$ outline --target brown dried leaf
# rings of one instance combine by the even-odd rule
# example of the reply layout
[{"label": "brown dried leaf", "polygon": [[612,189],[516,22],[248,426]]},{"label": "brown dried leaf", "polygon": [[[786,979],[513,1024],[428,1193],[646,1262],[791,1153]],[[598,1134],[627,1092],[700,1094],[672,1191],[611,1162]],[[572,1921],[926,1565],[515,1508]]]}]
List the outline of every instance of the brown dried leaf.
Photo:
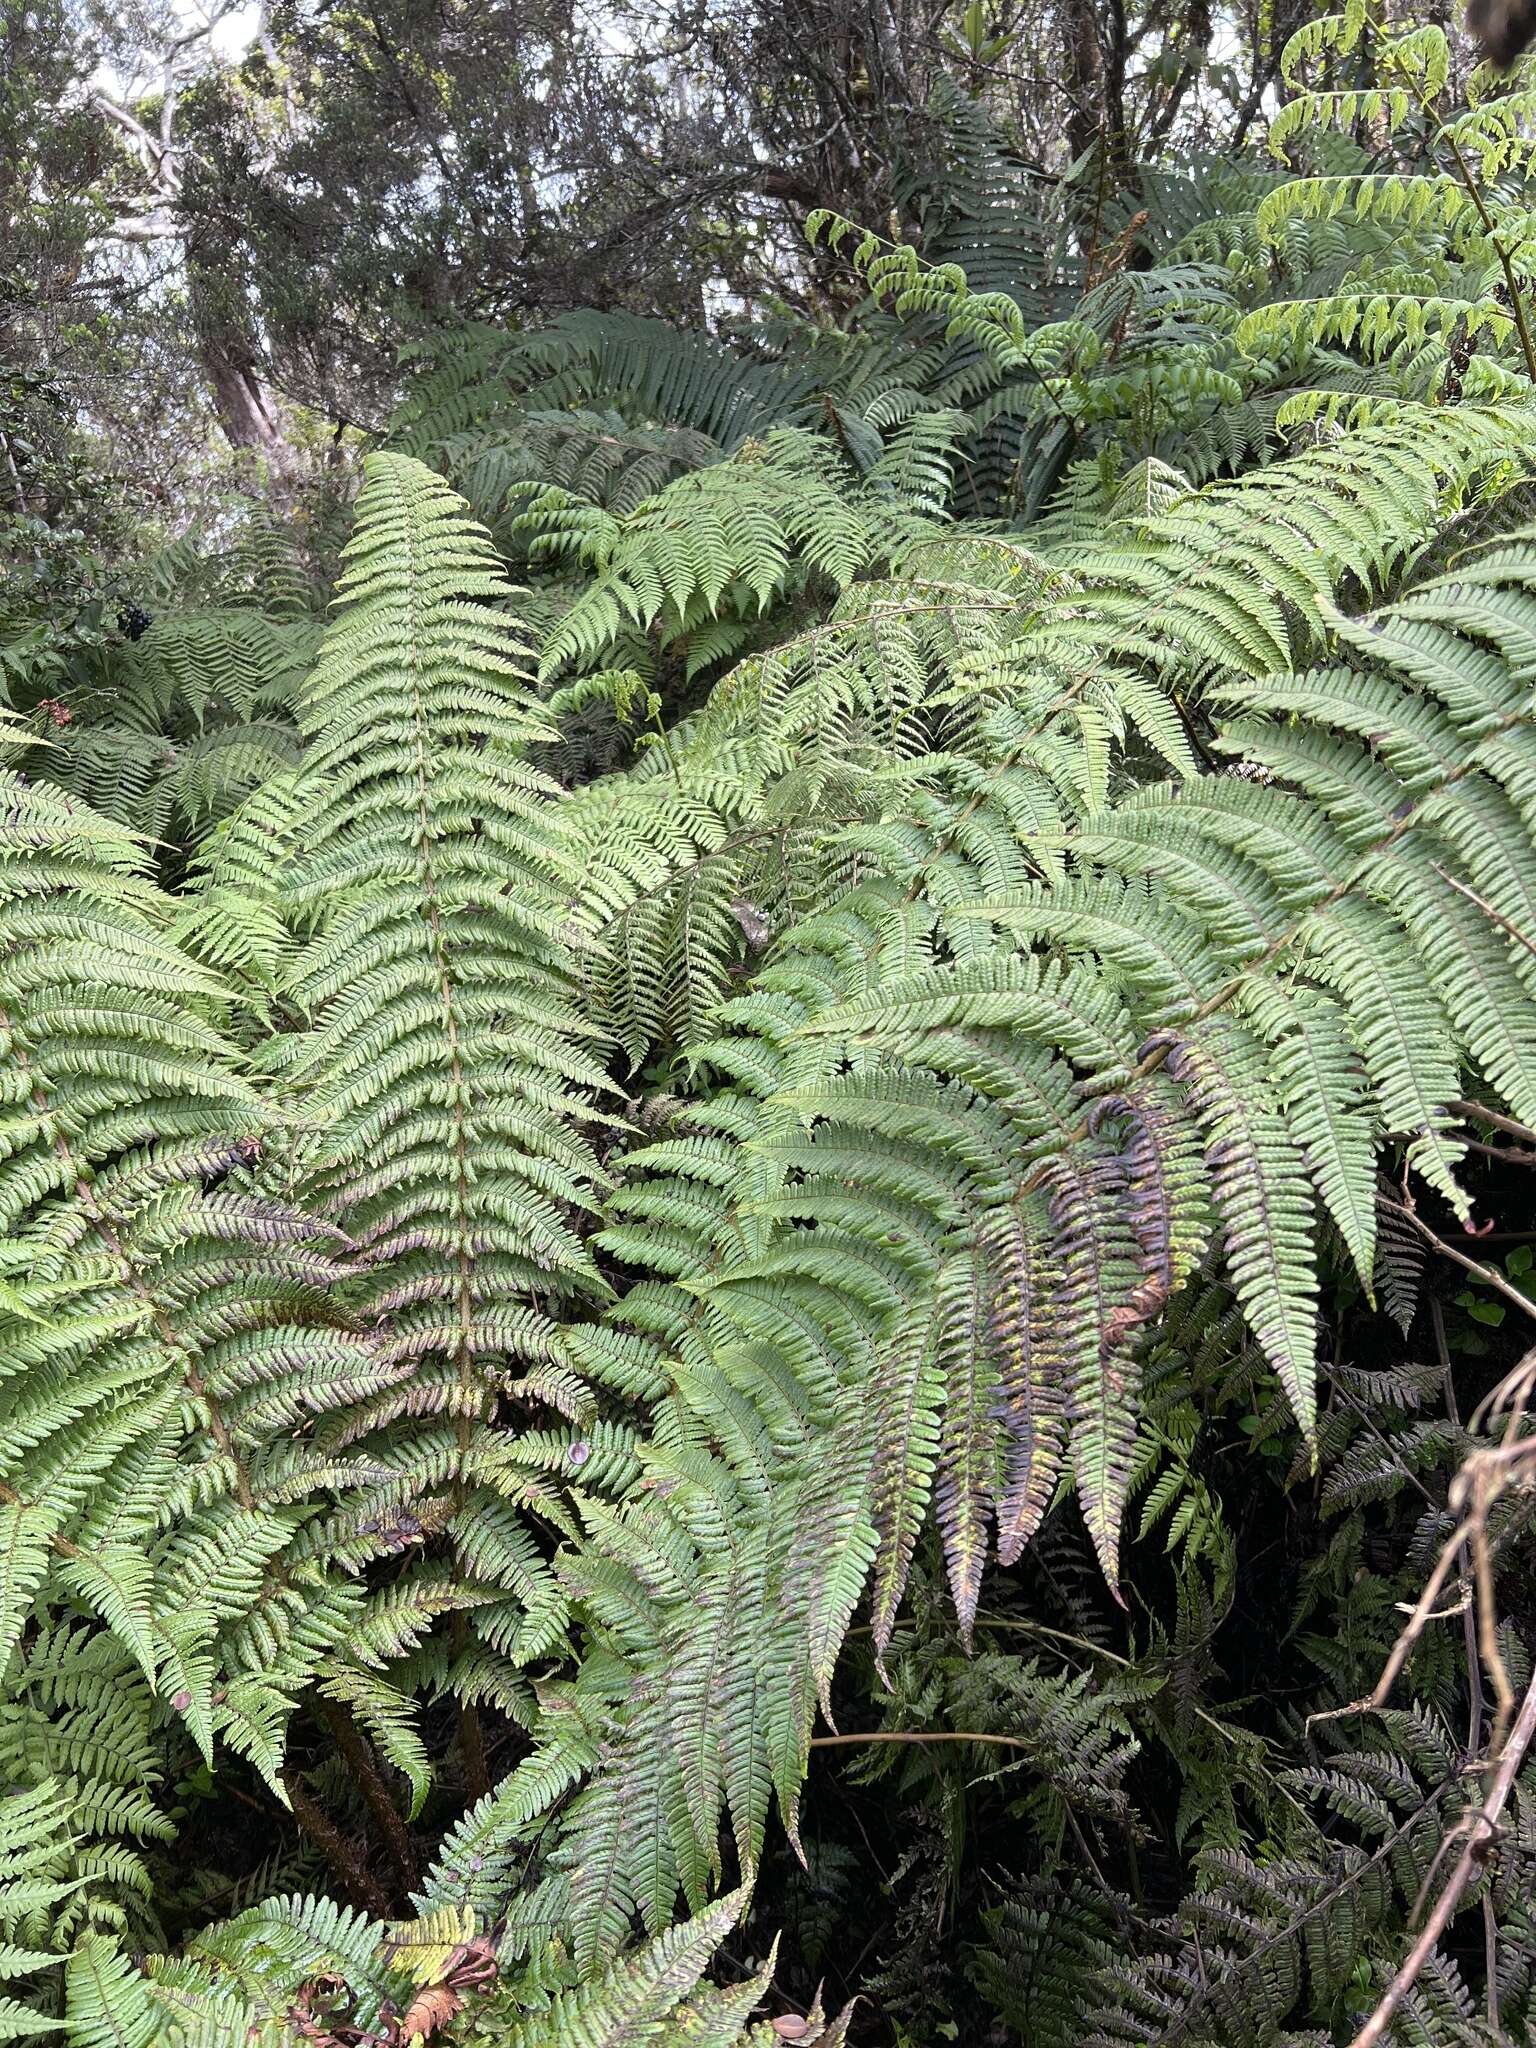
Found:
[{"label": "brown dried leaf", "polygon": [[401,2016],[399,2023],[399,2037],[405,2048],[410,2048],[410,2044],[427,2041],[461,2010],[464,2001],[446,1983],[426,1987],[418,1992]]}]

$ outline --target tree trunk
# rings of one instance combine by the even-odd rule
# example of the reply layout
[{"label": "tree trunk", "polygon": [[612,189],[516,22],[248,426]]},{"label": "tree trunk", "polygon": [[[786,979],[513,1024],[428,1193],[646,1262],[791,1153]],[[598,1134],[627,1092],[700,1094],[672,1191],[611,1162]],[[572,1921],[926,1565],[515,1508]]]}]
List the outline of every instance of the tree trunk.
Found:
[{"label": "tree trunk", "polygon": [[1109,0],[1107,32],[1101,28],[1096,0],[1065,0],[1064,19],[1068,113],[1067,140],[1072,162],[1089,157],[1087,176],[1080,173],[1069,199],[1076,217],[1079,243],[1093,271],[1102,237],[1104,206],[1112,191],[1135,186],[1124,106],[1124,86],[1128,40],[1123,0]]},{"label": "tree trunk", "polygon": [[[201,238],[197,228],[189,238],[188,259],[191,310],[199,354],[222,429],[233,449],[257,449],[280,469],[290,452],[275,405],[259,374],[259,352],[248,307],[231,262],[217,266],[191,244]],[[235,252],[225,249],[226,259]]]},{"label": "tree trunk", "polygon": [[204,338],[200,353],[222,428],[233,448],[256,448],[273,455],[286,443],[266,392],[251,368],[238,365],[214,341]]}]

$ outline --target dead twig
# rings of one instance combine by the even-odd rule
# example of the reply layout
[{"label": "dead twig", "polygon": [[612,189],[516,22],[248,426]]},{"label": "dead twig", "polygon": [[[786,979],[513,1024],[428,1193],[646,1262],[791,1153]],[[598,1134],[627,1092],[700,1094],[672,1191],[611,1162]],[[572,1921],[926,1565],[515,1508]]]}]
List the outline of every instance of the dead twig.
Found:
[{"label": "dead twig", "polygon": [[[1471,1450],[1453,1481],[1448,1503],[1458,1520],[1396,1642],[1371,1699],[1358,1703],[1361,1709],[1382,1706],[1426,1624],[1436,1616],[1440,1592],[1457,1565],[1470,1575],[1472,1598],[1462,1604],[1469,1691],[1468,1756],[1477,1761],[1484,1721],[1482,1682],[1485,1673],[1498,1701],[1483,1768],[1485,1788],[1481,1804],[1462,1815],[1445,1835],[1424,1884],[1426,1896],[1447,1856],[1456,1856],[1415,1941],[1374,2009],[1351,2043],[1351,2048],[1373,2048],[1381,2042],[1472,1883],[1501,1837],[1500,1819],[1536,1733],[1536,1677],[1531,1681],[1515,1713],[1513,1689],[1499,1649],[1489,1517],[1507,1490],[1536,1484],[1536,1439],[1524,1433],[1527,1406],[1536,1383],[1536,1353],[1533,1349],[1476,1410],[1469,1424],[1474,1430],[1496,1415],[1506,1418],[1499,1441]],[[1486,2011],[1494,2031],[1498,2032],[1497,1923],[1490,1897],[1483,1901],[1484,1947],[1488,1975]],[[1443,1319],[1433,1304],[1432,1321],[1450,1418],[1457,1421],[1457,1406]]]},{"label": "dead twig", "polygon": [[1533,1678],[1494,1772],[1492,1784],[1482,1806],[1457,1824],[1464,1837],[1462,1850],[1420,1934],[1374,2010],[1351,2044],[1351,2048],[1372,2048],[1384,2038],[1401,2003],[1415,1982],[1456,1910],[1465,1889],[1499,1837],[1499,1820],[1536,1731],[1536,1682]]}]

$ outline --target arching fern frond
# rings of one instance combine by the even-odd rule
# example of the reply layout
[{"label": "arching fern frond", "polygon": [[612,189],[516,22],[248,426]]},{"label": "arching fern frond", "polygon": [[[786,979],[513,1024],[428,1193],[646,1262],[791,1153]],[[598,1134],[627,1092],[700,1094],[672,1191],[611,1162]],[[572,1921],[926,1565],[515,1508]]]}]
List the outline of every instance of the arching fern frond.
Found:
[{"label": "arching fern frond", "polygon": [[307,1187],[342,1229],[366,1276],[360,1311],[399,1378],[347,1426],[378,1470],[370,1506],[356,1510],[358,1529],[408,1521],[424,1538],[447,1533],[469,1583],[445,1583],[429,1558],[379,1594],[376,1643],[357,1646],[366,1661],[399,1654],[443,1611],[476,1610],[486,1659],[478,1664],[459,1638],[465,1690],[496,1683],[517,1699],[520,1666],[559,1637],[564,1603],[520,1517],[526,1507],[561,1517],[541,1465],[559,1466],[559,1448],[493,1457],[485,1426],[504,1402],[555,1406],[573,1442],[592,1405],[552,1311],[603,1294],[579,1227],[603,1176],[579,1127],[606,1084],[577,1001],[579,968],[563,906],[576,878],[549,785],[522,758],[527,744],[546,730],[524,680],[522,647],[491,546],[450,491],[410,457],[373,455],[341,586],[341,610],[322,651],[305,712],[310,745],[295,798],[297,854],[285,877],[288,910],[313,928],[284,981],[312,1028],[272,1043],[271,1054],[315,1129]]},{"label": "arching fern frond", "polygon": [[[727,1805],[744,1861],[756,1857],[770,1784],[792,1825],[816,1704],[826,1705],[839,1644],[873,1568],[876,1648],[888,1640],[925,1507],[933,1507],[963,1628],[974,1612],[987,1550],[1014,1557],[1068,1472],[1111,1580],[1136,1448],[1138,1337],[1197,1264],[1218,1255],[1259,1348],[1304,1432],[1313,1430],[1317,1224],[1327,1212],[1369,1276],[1374,1261],[1375,1161],[1383,1142],[1462,1212],[1454,1105],[1469,1071],[1520,1120],[1536,1113],[1536,980],[1529,934],[1532,554],[1520,545],[1425,586],[1398,606],[1334,628],[1346,665],[1221,686],[1238,710],[1219,738],[1244,771],[1134,789],[1057,828],[1016,827],[1033,879],[978,897],[960,873],[911,864],[909,823],[857,837],[888,871],[799,925],[688,1056],[717,1089],[689,1108],[687,1133],[631,1155],[601,1243],[643,1278],[609,1317],[676,1364],[643,1459],[649,1486],[615,1518],[593,1505],[584,1553],[563,1569],[637,1667],[614,1732],[615,1761],[578,1800],[561,1869],[571,1917],[594,1952],[616,1940],[634,1910],[662,1925],[676,1887],[697,1903],[715,1870],[714,1804]],[[664,1576],[634,1547],[672,1522]]]}]

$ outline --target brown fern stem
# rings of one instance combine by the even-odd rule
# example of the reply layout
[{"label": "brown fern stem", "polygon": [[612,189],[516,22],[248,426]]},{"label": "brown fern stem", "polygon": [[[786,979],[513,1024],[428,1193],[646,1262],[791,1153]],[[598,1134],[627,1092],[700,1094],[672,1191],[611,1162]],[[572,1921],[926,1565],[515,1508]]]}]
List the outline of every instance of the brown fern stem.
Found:
[{"label": "brown fern stem", "polygon": [[360,1792],[378,1822],[387,1849],[403,1888],[409,1892],[418,1883],[420,1872],[408,1828],[368,1741],[345,1705],[321,1696],[317,1701],[317,1711],[336,1744],[337,1750],[350,1768]]},{"label": "brown fern stem", "polygon": [[391,1918],[391,1902],[355,1849],[308,1789],[297,1767],[290,1765],[282,1771],[281,1781],[298,1828],[319,1850],[336,1881],[352,1902],[379,1920]]},{"label": "brown fern stem", "polygon": [[460,1748],[465,1774],[466,1791],[470,1803],[474,1804],[489,1793],[491,1786],[483,1734],[478,1711],[472,1702],[460,1702],[459,1717]]},{"label": "brown fern stem", "polygon": [[1454,1914],[1471,1879],[1482,1866],[1499,1835],[1499,1822],[1521,1765],[1536,1733],[1536,1681],[1534,1677],[1526,1692],[1516,1720],[1501,1751],[1484,1804],[1460,1822],[1456,1831],[1465,1835],[1461,1852],[1416,1941],[1371,2015],[1353,2039],[1350,2048],[1372,2048],[1384,2039],[1402,2002],[1413,1987]]}]

